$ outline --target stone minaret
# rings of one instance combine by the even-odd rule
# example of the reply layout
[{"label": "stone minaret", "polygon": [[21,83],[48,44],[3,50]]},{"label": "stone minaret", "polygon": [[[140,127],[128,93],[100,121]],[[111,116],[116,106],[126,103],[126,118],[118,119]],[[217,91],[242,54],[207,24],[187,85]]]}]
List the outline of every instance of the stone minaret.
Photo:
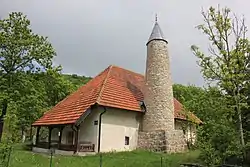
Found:
[{"label": "stone minaret", "polygon": [[147,57],[146,68],[145,81],[144,98],[144,102],[146,106],[146,112],[143,118],[142,130],[146,131],[165,130],[170,131],[174,130],[174,110],[173,97],[172,82],[170,70],[170,65],[167,44],[169,43],[165,39],[156,18],[156,21],[154,27],[147,43]]},{"label": "stone minaret", "polygon": [[146,111],[142,118],[142,124],[139,132],[138,141],[138,148],[146,149],[152,151],[175,152],[183,152],[186,148],[186,144],[183,132],[180,130],[174,130],[174,104],[170,66],[168,51],[167,46],[168,43],[165,39],[156,19],[156,21],[153,30],[147,43],[147,58],[145,79],[144,96],[144,103],[146,107]]}]

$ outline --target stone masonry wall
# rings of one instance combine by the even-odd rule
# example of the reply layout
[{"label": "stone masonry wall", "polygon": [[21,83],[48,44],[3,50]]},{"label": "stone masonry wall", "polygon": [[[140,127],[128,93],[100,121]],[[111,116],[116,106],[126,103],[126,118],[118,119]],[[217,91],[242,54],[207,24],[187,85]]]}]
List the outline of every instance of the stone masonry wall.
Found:
[{"label": "stone masonry wall", "polygon": [[182,152],[186,151],[188,147],[187,148],[187,144],[185,140],[185,136],[182,130],[174,130],[170,132],[166,132],[165,134],[167,135],[165,135],[166,139],[166,152],[171,153]]},{"label": "stone masonry wall", "polygon": [[143,132],[139,132],[138,144],[138,148],[158,152],[164,152],[171,153],[182,152],[187,150],[187,146],[183,132],[179,130],[174,130],[170,132],[162,130],[157,130],[159,131]]},{"label": "stone masonry wall", "polygon": [[161,152],[166,150],[166,142],[165,131],[163,130],[157,130],[159,131],[143,132],[139,132],[138,143],[138,148],[147,150]]},{"label": "stone masonry wall", "polygon": [[166,130],[165,129],[169,130],[174,130],[174,107],[173,96],[172,83],[170,71],[169,60],[167,45],[166,41],[157,40],[153,40],[148,44],[147,49],[147,56],[145,80],[144,96],[144,100],[147,110],[143,118],[143,126],[142,131]]}]

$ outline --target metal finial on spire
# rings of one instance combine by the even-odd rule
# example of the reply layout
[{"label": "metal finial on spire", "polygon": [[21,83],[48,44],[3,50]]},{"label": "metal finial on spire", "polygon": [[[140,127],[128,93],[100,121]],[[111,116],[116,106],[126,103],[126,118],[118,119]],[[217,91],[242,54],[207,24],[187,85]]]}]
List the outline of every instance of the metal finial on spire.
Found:
[{"label": "metal finial on spire", "polygon": [[157,13],[155,16],[155,24],[152,31],[147,43],[147,45],[150,41],[155,40],[162,40],[166,42],[167,42],[164,37],[163,32],[162,32],[160,27],[157,21],[158,17],[157,19]]}]

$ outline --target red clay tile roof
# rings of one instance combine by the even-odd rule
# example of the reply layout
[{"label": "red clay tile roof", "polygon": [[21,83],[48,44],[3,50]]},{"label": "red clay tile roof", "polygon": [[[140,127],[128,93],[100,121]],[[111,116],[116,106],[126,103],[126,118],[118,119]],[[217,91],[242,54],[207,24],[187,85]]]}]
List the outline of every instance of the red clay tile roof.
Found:
[{"label": "red clay tile roof", "polygon": [[[142,112],[139,102],[143,100],[143,96],[142,89],[144,80],[144,76],[140,74],[115,66],[110,66],[86,84],[60,102],[49,111],[45,113],[42,117],[33,123],[34,126],[42,125],[65,124],[71,124],[75,123],[86,110],[93,105],[96,104],[123,109],[135,111]],[[183,109],[182,104],[175,99],[174,98],[175,118],[182,119],[186,120],[186,118],[181,112]],[[195,116],[194,114],[190,113],[192,118],[198,123],[201,123],[200,119]]]}]

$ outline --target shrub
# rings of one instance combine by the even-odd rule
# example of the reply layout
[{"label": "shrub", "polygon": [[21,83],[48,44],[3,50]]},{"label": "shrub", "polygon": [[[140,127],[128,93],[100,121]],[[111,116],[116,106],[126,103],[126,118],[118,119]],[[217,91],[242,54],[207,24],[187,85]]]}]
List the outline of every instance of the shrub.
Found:
[{"label": "shrub", "polygon": [[11,151],[11,146],[8,144],[4,143],[0,143],[0,165],[4,167],[5,167],[7,166]]}]

